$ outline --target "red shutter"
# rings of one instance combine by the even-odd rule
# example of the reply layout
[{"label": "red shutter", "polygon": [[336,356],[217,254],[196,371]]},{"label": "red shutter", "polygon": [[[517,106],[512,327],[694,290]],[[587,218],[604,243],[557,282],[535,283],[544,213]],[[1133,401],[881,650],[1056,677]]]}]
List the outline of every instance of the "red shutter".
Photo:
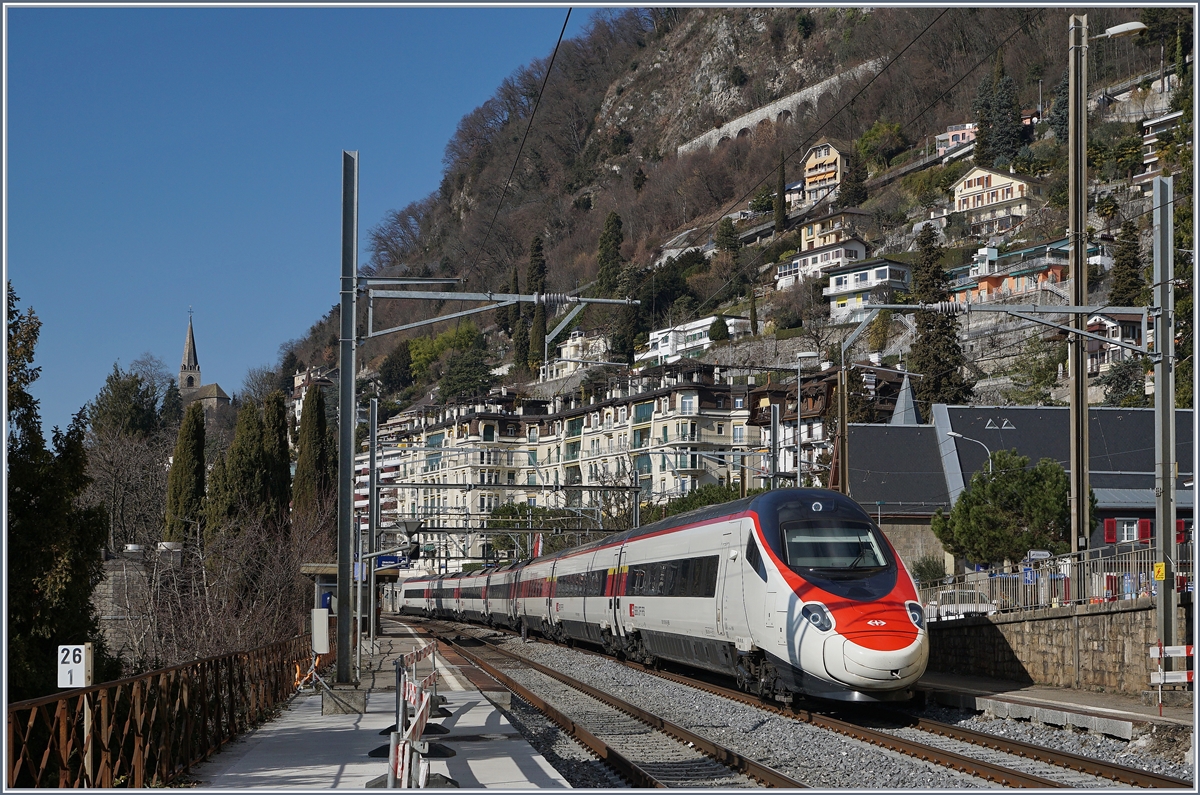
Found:
[{"label": "red shutter", "polygon": [[1152,532],[1152,521],[1149,519],[1138,519],[1138,541],[1141,542],[1147,543],[1151,540]]},{"label": "red shutter", "polygon": [[1117,542],[1117,523],[1115,518],[1106,518],[1104,521],[1104,543],[1109,544],[1113,544]]},{"label": "red shutter", "polygon": [[1176,522],[1176,544],[1182,544],[1187,543],[1187,535],[1185,523],[1185,520],[1177,519]]}]

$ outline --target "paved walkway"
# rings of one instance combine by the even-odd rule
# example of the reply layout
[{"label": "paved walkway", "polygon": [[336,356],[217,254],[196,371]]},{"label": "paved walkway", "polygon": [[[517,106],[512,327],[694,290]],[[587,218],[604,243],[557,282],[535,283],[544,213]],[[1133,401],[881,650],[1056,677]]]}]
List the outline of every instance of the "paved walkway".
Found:
[{"label": "paved walkway", "polygon": [[[394,659],[425,643],[400,622],[384,618],[382,636],[377,638],[379,654],[362,656],[361,687],[368,688],[366,713],[322,715],[321,693],[309,691],[294,698],[280,716],[248,734],[193,770],[191,777],[206,789],[360,789],[387,772],[387,756],[372,758],[367,753],[386,746],[388,735],[379,733],[395,723]],[[430,771],[448,776],[465,788],[517,789],[566,787],[570,786],[506,719],[504,715],[471,681],[477,677],[458,670],[438,654],[439,694],[446,695],[448,717],[431,719],[431,724],[440,724],[447,732],[436,734],[427,733],[424,739],[451,751],[454,755],[430,754]],[[417,672],[425,673],[430,663],[422,661]]]}]

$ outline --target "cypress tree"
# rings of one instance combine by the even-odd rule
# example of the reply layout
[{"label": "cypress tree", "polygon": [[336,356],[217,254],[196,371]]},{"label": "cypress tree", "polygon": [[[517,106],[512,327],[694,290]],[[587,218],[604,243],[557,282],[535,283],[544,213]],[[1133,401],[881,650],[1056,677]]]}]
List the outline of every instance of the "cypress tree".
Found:
[{"label": "cypress tree", "polygon": [[528,367],[530,350],[530,337],[528,324],[519,306],[516,307],[513,337],[513,361],[516,368],[522,371]]},{"label": "cypress tree", "polygon": [[[530,367],[535,369],[541,364],[546,331],[546,311],[543,303],[538,303],[534,309],[526,359]],[[546,270],[543,248],[543,242],[540,236],[535,236],[531,243],[529,263],[527,273],[527,286],[531,293],[544,294]]]},{"label": "cypress tree", "polygon": [[221,534],[231,527],[236,518],[236,507],[235,498],[227,477],[226,462],[226,453],[220,453],[207,473],[206,495],[204,506],[204,537],[207,541]]},{"label": "cypress tree", "polygon": [[327,431],[323,391],[315,384],[306,391],[300,424],[297,466],[292,488],[294,514],[313,513],[328,496],[330,477],[327,444]]},{"label": "cypress tree", "polygon": [[287,437],[287,413],[282,392],[274,391],[265,399],[263,411],[263,455],[266,471],[267,500],[266,504],[269,518],[279,520],[286,520],[291,498],[291,481],[290,458]]},{"label": "cypress tree", "polygon": [[749,314],[750,332],[752,336],[758,336],[758,321],[756,303],[755,285],[752,282],[749,287],[749,299],[750,297]]},{"label": "cypress tree", "polygon": [[267,497],[267,463],[264,458],[263,427],[258,407],[253,400],[247,399],[239,410],[233,438],[226,456],[225,465],[228,486],[231,492],[235,511],[245,515],[254,515],[265,512]]},{"label": "cypress tree", "polygon": [[205,419],[202,405],[197,401],[188,406],[181,422],[168,478],[164,540],[179,542],[188,539],[196,525],[201,521],[205,492]]},{"label": "cypress tree", "polygon": [[382,387],[385,391],[394,393],[412,384],[411,365],[411,351],[408,339],[399,343],[384,360],[380,367],[380,378]]},{"label": "cypress tree", "polygon": [[786,190],[785,155],[781,151],[776,183],[776,190],[774,198],[774,234],[778,237],[784,233],[786,226],[786,203],[785,196]]},{"label": "cypress tree", "polygon": [[620,252],[620,248],[624,240],[622,220],[617,212],[611,211],[606,218],[603,230],[599,238],[598,251],[598,287],[602,296],[611,297],[616,293],[623,263]]},{"label": "cypress tree", "polygon": [[991,167],[995,158],[992,146],[992,120],[993,86],[992,76],[988,75],[981,82],[978,88],[976,97],[972,104],[971,109],[977,125],[974,142],[973,157],[975,164],[986,167]]},{"label": "cypress tree", "polygon": [[1143,268],[1139,247],[1139,238],[1136,226],[1132,221],[1124,221],[1118,235],[1113,267],[1111,272],[1112,284],[1109,303],[1116,306],[1140,306],[1144,304],[1146,287],[1143,275]]},{"label": "cypress tree", "polygon": [[528,268],[526,278],[528,290],[532,293],[541,293],[545,292],[546,267],[542,240],[540,236],[535,236],[531,243]]},{"label": "cypress tree", "polygon": [[[958,323],[953,316],[927,311],[917,311],[915,315],[917,335],[910,352],[909,369],[925,377],[915,380],[914,392],[922,408],[923,415],[928,419],[930,405],[937,402],[957,404],[965,403],[973,396],[973,388],[963,374],[966,360],[958,339]],[[931,226],[925,226],[917,237],[918,259],[914,267],[911,294],[914,301],[926,304],[949,300],[948,280],[941,264],[943,251]]]}]

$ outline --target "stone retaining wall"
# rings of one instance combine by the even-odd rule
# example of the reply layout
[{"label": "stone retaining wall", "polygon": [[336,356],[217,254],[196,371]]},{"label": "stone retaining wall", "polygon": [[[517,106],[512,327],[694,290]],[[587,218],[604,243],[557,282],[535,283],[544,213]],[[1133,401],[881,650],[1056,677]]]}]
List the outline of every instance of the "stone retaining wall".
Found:
[{"label": "stone retaining wall", "polygon": [[[1148,655],[1148,647],[1157,642],[1156,613],[1152,597],[1131,600],[929,622],[931,649],[929,670],[951,673],[966,673],[1033,684],[1138,695],[1149,689],[1150,673],[1158,668]],[[1191,604],[1178,608],[1177,643],[1191,643]]]}]

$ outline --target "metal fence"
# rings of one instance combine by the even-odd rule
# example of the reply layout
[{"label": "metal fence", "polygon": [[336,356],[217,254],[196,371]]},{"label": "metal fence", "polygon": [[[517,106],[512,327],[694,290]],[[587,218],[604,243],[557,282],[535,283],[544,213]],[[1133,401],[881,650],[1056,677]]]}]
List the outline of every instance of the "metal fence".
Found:
[{"label": "metal fence", "polygon": [[[950,577],[933,584],[921,583],[919,597],[931,620],[964,615],[1038,609],[1073,604],[1107,602],[1155,595],[1162,584],[1154,580],[1154,564],[1159,562],[1153,546],[1145,543],[1130,542],[1054,557]],[[1180,591],[1192,591],[1193,543],[1177,545],[1176,582],[1165,584]]]},{"label": "metal fence", "polygon": [[[311,638],[305,635],[252,650],[208,658],[116,681],[8,705],[6,786],[10,787],[141,787],[166,785],[243,732],[271,717],[275,708],[295,692],[312,661]],[[318,659],[319,669],[336,659],[336,647]]]}]

